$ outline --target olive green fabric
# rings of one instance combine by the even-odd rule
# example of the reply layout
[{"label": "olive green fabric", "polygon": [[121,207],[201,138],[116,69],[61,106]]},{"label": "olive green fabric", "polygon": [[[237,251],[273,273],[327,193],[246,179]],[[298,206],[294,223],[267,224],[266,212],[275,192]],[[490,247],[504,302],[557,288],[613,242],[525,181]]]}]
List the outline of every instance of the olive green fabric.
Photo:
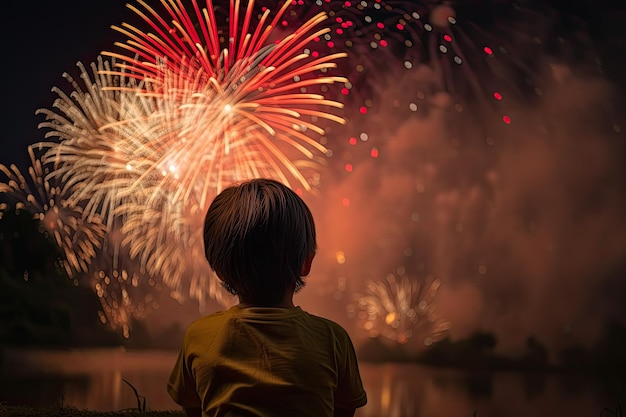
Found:
[{"label": "olive green fabric", "polygon": [[227,310],[204,317],[191,324],[185,335],[184,344],[168,383],[168,391],[174,400],[183,407],[201,407],[206,417],[233,415],[270,417],[289,416],[332,417],[334,408],[354,409],[366,404],[366,395],[363,389],[353,345],[346,331],[336,323],[307,313],[300,308],[242,308],[235,306]]}]

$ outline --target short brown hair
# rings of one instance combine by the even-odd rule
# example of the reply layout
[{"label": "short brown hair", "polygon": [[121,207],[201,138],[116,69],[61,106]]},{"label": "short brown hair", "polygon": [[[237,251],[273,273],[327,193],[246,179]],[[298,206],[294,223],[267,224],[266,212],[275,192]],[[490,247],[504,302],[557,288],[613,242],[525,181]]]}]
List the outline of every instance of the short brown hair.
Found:
[{"label": "short brown hair", "polygon": [[302,267],[307,258],[316,252],[316,235],[313,217],[305,202],[292,190],[279,182],[269,179],[254,179],[224,189],[212,202],[205,216],[204,233],[205,255],[211,267],[222,281],[227,290],[245,300],[270,305],[278,303],[288,289],[299,290],[304,284],[301,275]]}]

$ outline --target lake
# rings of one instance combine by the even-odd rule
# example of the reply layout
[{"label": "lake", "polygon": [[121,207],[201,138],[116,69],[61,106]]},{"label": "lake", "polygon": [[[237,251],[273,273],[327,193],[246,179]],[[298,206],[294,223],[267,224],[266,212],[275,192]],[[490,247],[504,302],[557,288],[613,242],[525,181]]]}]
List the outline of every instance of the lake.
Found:
[{"label": "lake", "polygon": [[[384,364],[361,363],[360,367],[364,384],[368,395],[368,404],[357,411],[356,417],[472,417],[476,411],[476,417],[546,417],[551,416],[584,417],[598,417],[605,407],[615,412],[621,387],[615,386],[610,382],[581,375],[508,372],[480,372],[468,373],[460,370],[431,368],[415,364],[388,363]],[[137,408],[137,400],[132,390],[122,379],[129,381],[145,399],[149,410],[170,410],[179,408],[166,393],[165,384],[176,357],[175,352],[147,351],[126,351],[122,349],[95,349],[68,351],[27,351],[5,350],[3,354],[0,383],[0,402],[12,405],[52,405],[62,403],[81,409],[109,411]],[[601,414],[606,417],[615,415],[606,411]]]}]

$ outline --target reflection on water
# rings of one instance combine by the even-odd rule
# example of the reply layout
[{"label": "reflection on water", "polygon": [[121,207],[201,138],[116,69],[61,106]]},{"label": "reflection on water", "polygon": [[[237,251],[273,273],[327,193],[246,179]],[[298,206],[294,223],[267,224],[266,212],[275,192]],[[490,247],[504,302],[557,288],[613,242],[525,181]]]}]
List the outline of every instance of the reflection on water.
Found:
[{"label": "reflection on water", "polygon": [[360,417],[472,417],[476,411],[477,417],[490,416],[516,417],[527,416],[541,417],[564,416],[598,416],[603,408],[613,406],[618,399],[611,391],[617,391],[620,387],[607,385],[588,376],[565,374],[522,373],[516,372],[481,372],[467,373],[459,370],[426,368],[418,365],[390,364],[379,365],[363,364],[362,371],[369,401],[368,405],[356,415]]},{"label": "reflection on water", "polygon": [[171,352],[127,352],[116,349],[104,349],[100,350],[27,352],[4,351],[0,383],[0,401],[9,404],[46,405],[57,404],[61,401],[80,409],[110,411],[137,408],[137,400],[131,388],[123,382],[122,378],[131,383],[146,400],[148,408],[154,410],[170,410],[179,408],[170,398],[165,389],[165,384],[176,358],[176,354]]},{"label": "reflection on water", "polygon": [[[356,417],[472,417],[476,411],[478,417],[565,416],[598,416],[604,407],[613,407],[617,401],[617,386],[606,385],[592,378],[575,375],[549,375],[538,373],[523,374],[514,372],[483,373],[467,373],[456,370],[428,368],[412,364],[376,364],[362,363],[360,367],[364,384],[368,394],[368,404],[357,412]],[[25,353],[12,351],[4,352],[0,382],[0,401],[9,404],[52,405],[61,402],[82,409],[109,411],[137,408],[137,400],[131,389],[121,379],[127,379],[147,401],[150,410],[166,410],[179,408],[167,395],[165,385],[176,356],[174,352],[125,352],[121,350],[91,350],[87,351]]]}]

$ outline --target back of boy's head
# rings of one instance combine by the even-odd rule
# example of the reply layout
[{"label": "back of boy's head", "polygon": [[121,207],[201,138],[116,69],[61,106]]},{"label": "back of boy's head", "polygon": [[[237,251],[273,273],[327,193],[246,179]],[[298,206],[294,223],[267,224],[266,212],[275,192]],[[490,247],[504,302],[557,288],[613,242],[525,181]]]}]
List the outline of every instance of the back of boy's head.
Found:
[{"label": "back of boy's head", "polygon": [[300,289],[304,284],[301,275],[302,268],[307,258],[315,253],[316,245],[315,227],[312,214],[302,199],[293,191],[279,182],[268,179],[256,179],[226,188],[214,199],[207,212],[204,224],[204,234],[205,254],[209,264],[223,282],[225,288],[243,300],[270,305],[280,302],[286,291]]}]

